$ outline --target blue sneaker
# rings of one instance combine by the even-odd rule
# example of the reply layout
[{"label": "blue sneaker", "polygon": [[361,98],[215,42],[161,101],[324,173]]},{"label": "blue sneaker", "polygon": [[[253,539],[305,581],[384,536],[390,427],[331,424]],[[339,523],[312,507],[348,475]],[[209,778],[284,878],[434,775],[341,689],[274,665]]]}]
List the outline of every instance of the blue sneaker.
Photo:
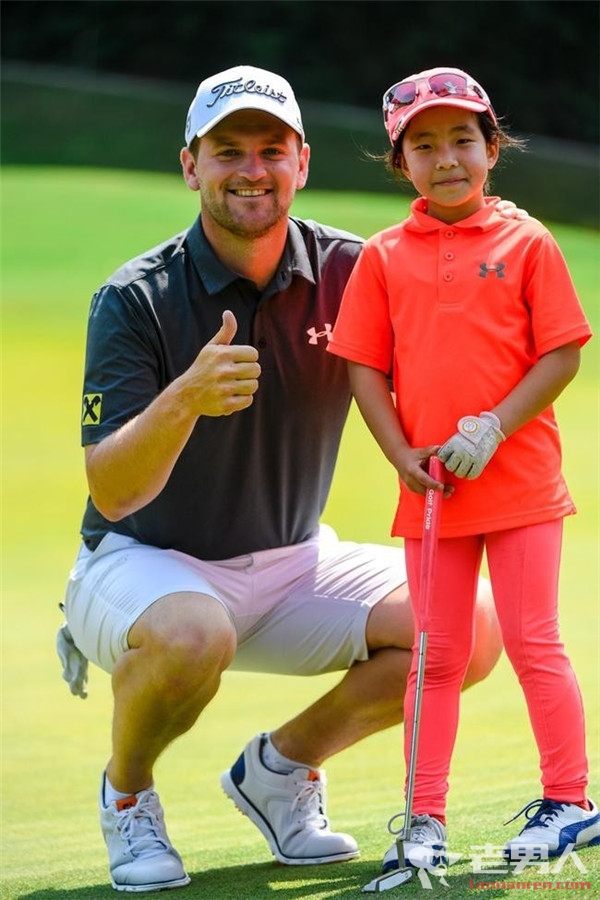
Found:
[{"label": "blue sneaker", "polygon": [[[539,799],[530,803],[508,822],[513,821],[524,813],[528,820],[519,835],[506,843],[503,853],[504,857],[511,860],[538,859],[561,855],[572,844],[575,851],[588,846],[600,845],[600,814],[596,805],[590,801],[591,809],[586,810],[574,804]],[[536,810],[529,816],[529,810]]]}]

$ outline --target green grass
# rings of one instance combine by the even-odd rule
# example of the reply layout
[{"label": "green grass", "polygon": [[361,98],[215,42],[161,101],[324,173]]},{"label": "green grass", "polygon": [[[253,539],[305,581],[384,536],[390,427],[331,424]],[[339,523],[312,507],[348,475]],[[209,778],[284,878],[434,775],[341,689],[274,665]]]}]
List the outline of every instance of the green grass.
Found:
[{"label": "green grass", "polygon": [[[96,789],[108,753],[111,703],[109,678],[93,668],[86,702],[71,697],[61,677],[53,643],[65,579],[76,550],[85,489],[78,425],[85,322],[91,292],[120,262],[188,225],[196,214],[196,200],[176,177],[106,171],[6,168],[2,181],[2,338],[3,352],[2,441],[2,848],[0,896],[9,900],[102,900],[116,895],[107,885],[105,854],[96,819]],[[252,733],[278,725],[325,691],[337,678],[296,679],[227,673],[220,693],[193,731],[176,743],[158,764],[157,780],[167,812],[171,836],[183,855],[194,882],[181,896],[206,900],[284,900],[358,897],[362,885],[376,875],[381,855],[388,845],[387,818],[402,807],[400,788],[403,777],[400,728],[373,737],[328,762],[330,805],[334,826],[356,834],[363,857],[352,864],[300,869],[276,866],[258,832],[222,797],[217,779]],[[502,876],[473,876],[468,853],[476,844],[501,844],[510,830],[500,824],[539,792],[537,762],[523,701],[510,667],[503,658],[489,680],[464,696],[460,733],[453,765],[449,813],[453,847],[467,855],[449,877],[450,888],[438,887],[425,896],[469,896],[469,879],[494,880]],[[567,522],[562,579],[562,631],[587,703],[592,792],[599,800],[599,766],[598,357],[595,341],[585,349],[582,370],[557,406],[565,448],[565,472],[581,513]],[[354,411],[349,422],[326,518],[343,537],[386,542],[396,497],[395,479]],[[298,196],[294,211],[366,235],[403,217],[407,201],[393,196],[307,192]],[[566,255],[585,308],[598,331],[598,234],[558,225],[553,229]],[[588,880],[600,890],[599,848],[580,855],[590,874],[584,877],[572,864],[544,880]],[[403,896],[414,897],[423,890],[418,882],[400,889]],[[511,896],[512,890],[493,890],[485,896]],[[572,896],[572,891],[554,891],[554,897]]]}]

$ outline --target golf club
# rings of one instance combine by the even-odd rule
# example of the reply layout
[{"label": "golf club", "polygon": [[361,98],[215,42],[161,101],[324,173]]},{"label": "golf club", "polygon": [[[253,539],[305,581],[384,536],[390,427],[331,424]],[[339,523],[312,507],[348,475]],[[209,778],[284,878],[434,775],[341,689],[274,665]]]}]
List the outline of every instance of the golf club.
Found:
[{"label": "golf club", "polygon": [[[428,622],[433,585],[439,526],[443,493],[429,488],[426,493],[423,526],[420,587],[421,609],[421,627],[419,638],[415,700],[409,762],[405,809],[403,815],[404,823],[396,839],[399,867],[376,878],[363,887],[362,892],[382,892],[407,882],[414,877],[415,869],[407,864],[403,845],[410,839],[413,800],[424,675],[427,644]],[[429,459],[429,474],[437,481],[442,482],[443,465],[435,455]],[[390,826],[396,816],[394,816],[387,827],[394,833]]]}]

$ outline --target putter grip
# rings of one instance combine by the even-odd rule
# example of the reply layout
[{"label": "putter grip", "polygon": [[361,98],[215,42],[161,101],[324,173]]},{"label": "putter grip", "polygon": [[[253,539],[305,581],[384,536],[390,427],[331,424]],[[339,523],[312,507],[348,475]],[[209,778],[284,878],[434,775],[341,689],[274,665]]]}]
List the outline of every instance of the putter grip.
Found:
[{"label": "putter grip", "polygon": [[[442,491],[428,489],[425,498],[422,545],[420,591],[423,628],[427,625],[432,592],[442,500],[443,496]],[[429,475],[437,481],[443,482],[443,465],[437,457],[433,456],[429,461]]]}]

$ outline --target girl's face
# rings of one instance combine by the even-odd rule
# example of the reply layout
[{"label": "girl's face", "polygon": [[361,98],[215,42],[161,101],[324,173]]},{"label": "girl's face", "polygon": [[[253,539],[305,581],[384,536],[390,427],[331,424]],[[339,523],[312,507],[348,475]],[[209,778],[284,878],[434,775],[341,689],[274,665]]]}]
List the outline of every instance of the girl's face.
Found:
[{"label": "girl's face", "polygon": [[419,193],[428,200],[428,214],[447,223],[452,223],[470,216],[484,205],[484,188],[489,172],[497,162],[499,149],[497,141],[487,144],[480,127],[476,113],[455,107],[441,105],[427,109],[415,116],[408,124],[402,143],[401,162],[402,172],[413,184]]}]

